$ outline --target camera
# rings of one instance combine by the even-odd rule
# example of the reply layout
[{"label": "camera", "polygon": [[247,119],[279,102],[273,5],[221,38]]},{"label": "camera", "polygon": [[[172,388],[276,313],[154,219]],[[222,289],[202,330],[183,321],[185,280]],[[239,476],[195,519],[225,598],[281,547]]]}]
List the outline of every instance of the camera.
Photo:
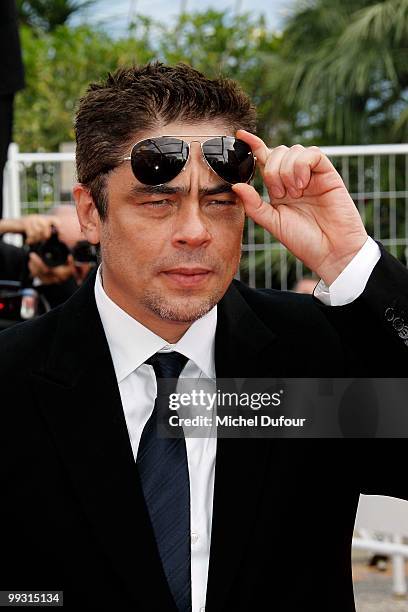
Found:
[{"label": "camera", "polygon": [[73,248],[72,253],[75,263],[90,263],[94,264],[98,263],[98,254],[96,245],[90,244],[87,240],[83,240],[77,242]]},{"label": "camera", "polygon": [[84,240],[78,241],[70,251],[65,243],[59,240],[57,228],[52,225],[51,236],[45,241],[39,242],[31,245],[29,250],[38,254],[44,263],[50,267],[55,267],[67,264],[68,256],[71,252],[76,263],[86,263],[95,264],[98,262],[97,247]]},{"label": "camera", "polygon": [[39,256],[46,265],[50,267],[55,267],[66,264],[70,250],[65,244],[59,240],[57,228],[52,224],[51,231],[51,235],[47,240],[30,245],[30,251],[39,255]]}]

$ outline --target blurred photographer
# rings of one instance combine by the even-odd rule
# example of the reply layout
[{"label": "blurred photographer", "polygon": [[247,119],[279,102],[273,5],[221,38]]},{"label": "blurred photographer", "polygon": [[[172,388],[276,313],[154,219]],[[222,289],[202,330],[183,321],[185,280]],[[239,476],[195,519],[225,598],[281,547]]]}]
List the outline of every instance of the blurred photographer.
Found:
[{"label": "blurred photographer", "polygon": [[25,246],[20,248],[0,241],[0,281],[19,281],[22,287],[33,287],[40,295],[46,305],[45,309],[51,308],[63,302],[73,294],[96,263],[96,255],[94,251],[90,252],[88,243],[84,241],[78,221],[75,206],[67,204],[54,207],[47,215],[29,215],[16,219],[0,219],[0,234],[9,233],[18,233],[25,236]]},{"label": "blurred photographer", "polygon": [[[0,219],[0,238],[3,234],[10,233],[18,233],[26,236],[26,244],[28,245],[47,240],[51,235],[52,225],[59,228],[60,221],[56,216],[32,214],[16,219]],[[13,280],[17,281],[21,280],[25,273],[27,266],[27,253],[26,249],[17,247],[6,243],[0,240],[0,280]]]},{"label": "blurred photographer", "polygon": [[[49,286],[66,284],[66,288],[75,290],[84,280],[96,262],[94,252],[84,253],[88,244],[84,239],[78,220],[75,206],[71,204],[64,204],[52,208],[49,215],[41,216],[41,220],[35,220],[30,225],[32,236],[31,240],[27,234],[26,243],[31,245],[28,266],[31,276],[36,279],[35,283]],[[46,250],[52,250],[52,260],[48,266],[47,256],[37,245],[45,240],[49,241]],[[44,238],[38,240],[38,231],[43,233]]]}]

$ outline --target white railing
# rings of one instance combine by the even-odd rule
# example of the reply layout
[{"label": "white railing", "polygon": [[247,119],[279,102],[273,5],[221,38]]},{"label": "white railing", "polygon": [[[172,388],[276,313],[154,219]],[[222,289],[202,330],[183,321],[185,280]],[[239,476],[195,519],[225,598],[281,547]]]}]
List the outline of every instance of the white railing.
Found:
[{"label": "white railing", "polygon": [[[381,241],[390,252],[406,263],[408,247],[408,144],[386,144],[380,145],[322,147],[322,151],[330,157],[342,176],[358,208],[369,234]],[[46,212],[50,207],[63,201],[71,200],[70,188],[74,178],[74,153],[21,153],[17,145],[13,143],[10,147],[4,182],[4,216],[15,217],[32,212]],[[267,232],[248,219],[245,227],[240,272],[236,275],[251,286],[273,287],[283,289],[291,288],[294,282],[310,272]]]},{"label": "white railing", "polygon": [[[341,175],[358,209],[369,234],[375,239],[381,241],[386,248],[406,264],[408,259],[408,144],[388,144],[384,145],[321,147],[322,151],[329,156]],[[280,289],[290,289],[297,279],[312,274],[267,232],[256,226],[252,220],[248,218],[244,236],[243,255],[239,277],[252,287],[274,287]]]},{"label": "white railing", "polygon": [[405,573],[405,561],[408,557],[408,501],[391,497],[374,495],[361,495],[355,523],[356,532],[353,539],[353,549],[389,556],[391,560],[392,570],[392,591],[395,596],[406,598],[408,592]]},{"label": "white railing", "polygon": [[[11,143],[8,152],[8,159],[6,165],[4,177],[4,188],[3,197],[4,201],[3,210],[3,217],[16,218],[28,212],[29,204],[31,204],[28,199],[22,199],[22,186],[26,177],[27,168],[37,168],[40,166],[43,170],[44,164],[55,164],[55,176],[61,173],[61,165],[66,164],[74,166],[75,160],[75,153],[51,152],[21,153],[16,143]],[[57,193],[53,193],[51,201],[44,198],[45,194],[38,176],[37,177],[37,199],[34,203],[38,212],[45,211],[51,206],[60,202],[62,198]],[[35,173],[43,175],[45,172]],[[54,188],[54,192],[59,190]]]}]

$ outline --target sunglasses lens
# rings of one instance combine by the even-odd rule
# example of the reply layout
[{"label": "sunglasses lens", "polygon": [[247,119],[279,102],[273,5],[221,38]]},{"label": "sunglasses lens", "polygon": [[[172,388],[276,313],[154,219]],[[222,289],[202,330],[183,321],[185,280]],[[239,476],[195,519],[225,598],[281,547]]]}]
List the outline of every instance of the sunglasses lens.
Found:
[{"label": "sunglasses lens", "polygon": [[211,168],[223,179],[228,182],[234,184],[240,182],[246,183],[252,178],[255,167],[255,160],[252,151],[248,144],[241,140],[228,136],[214,138],[207,141],[203,144],[203,152],[206,159]]},{"label": "sunglasses lens", "polygon": [[180,139],[168,137],[159,137],[144,140],[138,143],[133,147],[131,155],[131,164],[132,170],[135,176],[141,183],[149,185],[159,185],[171,181],[180,173],[186,162],[189,154],[188,145]]}]

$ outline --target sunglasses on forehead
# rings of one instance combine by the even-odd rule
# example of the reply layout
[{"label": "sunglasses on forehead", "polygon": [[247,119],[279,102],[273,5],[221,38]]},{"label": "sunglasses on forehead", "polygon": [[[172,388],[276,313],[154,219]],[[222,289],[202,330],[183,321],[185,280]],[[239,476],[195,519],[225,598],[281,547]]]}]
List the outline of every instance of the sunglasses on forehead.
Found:
[{"label": "sunglasses on forehead", "polygon": [[[256,160],[248,144],[241,140],[231,136],[210,136],[204,142],[198,141],[187,142],[179,137],[169,136],[160,136],[142,140],[133,145],[130,156],[123,157],[123,161],[130,161],[134,176],[143,184],[158,186],[171,181],[184,169],[189,157],[191,142],[199,142],[201,147],[202,155],[209,168],[218,175],[221,179],[230,184],[249,182],[254,175]],[[187,137],[196,138],[199,136],[184,136]]]}]

